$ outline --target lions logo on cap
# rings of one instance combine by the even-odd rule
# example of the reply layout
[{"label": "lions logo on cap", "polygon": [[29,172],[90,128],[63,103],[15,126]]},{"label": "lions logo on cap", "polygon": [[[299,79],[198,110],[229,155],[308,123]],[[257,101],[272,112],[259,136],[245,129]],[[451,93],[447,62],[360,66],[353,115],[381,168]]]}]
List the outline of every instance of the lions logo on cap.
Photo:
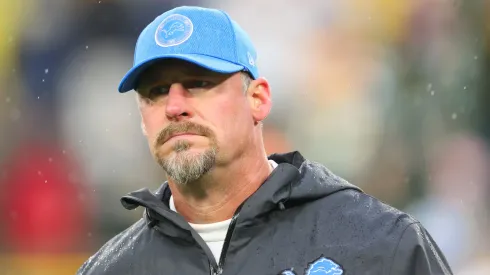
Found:
[{"label": "lions logo on cap", "polygon": [[178,14],[174,14],[167,17],[161,22],[157,28],[155,35],[155,40],[158,45],[162,47],[167,47],[179,45],[189,39],[192,34],[193,30],[193,26],[192,22],[188,17]]}]

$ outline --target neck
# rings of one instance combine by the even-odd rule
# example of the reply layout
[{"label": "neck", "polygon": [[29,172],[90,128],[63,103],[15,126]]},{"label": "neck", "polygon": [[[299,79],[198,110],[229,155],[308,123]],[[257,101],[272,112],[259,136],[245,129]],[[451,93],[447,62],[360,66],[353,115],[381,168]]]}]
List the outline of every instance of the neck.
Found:
[{"label": "neck", "polygon": [[272,168],[264,151],[256,154],[249,154],[241,156],[241,158],[223,167],[218,166],[204,176],[198,181],[190,183],[184,186],[176,184],[169,179],[169,186],[172,192],[176,209],[188,222],[198,224],[212,223],[226,220],[232,218],[237,208],[251,195],[255,192],[272,172]]}]

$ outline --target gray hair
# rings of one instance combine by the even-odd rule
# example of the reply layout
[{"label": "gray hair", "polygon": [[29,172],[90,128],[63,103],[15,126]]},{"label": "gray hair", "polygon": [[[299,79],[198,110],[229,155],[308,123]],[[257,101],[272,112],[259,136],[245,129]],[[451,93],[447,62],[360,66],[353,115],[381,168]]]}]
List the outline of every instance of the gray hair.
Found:
[{"label": "gray hair", "polygon": [[248,90],[249,86],[252,81],[252,79],[248,73],[241,71],[240,74],[242,82],[242,88],[245,95]]}]

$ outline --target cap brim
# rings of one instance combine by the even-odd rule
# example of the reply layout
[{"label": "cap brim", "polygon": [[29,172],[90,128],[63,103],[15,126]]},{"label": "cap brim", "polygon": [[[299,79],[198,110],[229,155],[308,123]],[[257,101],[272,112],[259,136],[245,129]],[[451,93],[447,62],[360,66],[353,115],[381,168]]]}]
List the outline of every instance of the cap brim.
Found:
[{"label": "cap brim", "polygon": [[158,61],[169,59],[178,59],[182,60],[187,61],[215,72],[222,73],[232,73],[240,71],[244,69],[244,66],[239,65],[220,59],[213,57],[195,54],[170,54],[163,56],[158,56],[144,61],[134,66],[129,70],[123,78],[120,84],[118,89],[120,93],[124,93],[135,89],[136,83],[141,73],[151,65]]}]

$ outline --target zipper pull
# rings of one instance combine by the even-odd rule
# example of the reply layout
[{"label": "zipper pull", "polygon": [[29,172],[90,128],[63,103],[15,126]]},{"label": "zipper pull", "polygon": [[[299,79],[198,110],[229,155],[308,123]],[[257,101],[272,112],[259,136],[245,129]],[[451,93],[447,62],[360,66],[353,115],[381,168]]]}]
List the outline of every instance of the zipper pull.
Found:
[{"label": "zipper pull", "polygon": [[214,268],[212,264],[210,264],[211,275],[220,275],[224,272],[223,271],[222,267],[218,267],[217,269]]},{"label": "zipper pull", "polygon": [[215,275],[221,275],[223,273],[223,269],[221,267],[217,267],[219,268],[215,271]]}]

